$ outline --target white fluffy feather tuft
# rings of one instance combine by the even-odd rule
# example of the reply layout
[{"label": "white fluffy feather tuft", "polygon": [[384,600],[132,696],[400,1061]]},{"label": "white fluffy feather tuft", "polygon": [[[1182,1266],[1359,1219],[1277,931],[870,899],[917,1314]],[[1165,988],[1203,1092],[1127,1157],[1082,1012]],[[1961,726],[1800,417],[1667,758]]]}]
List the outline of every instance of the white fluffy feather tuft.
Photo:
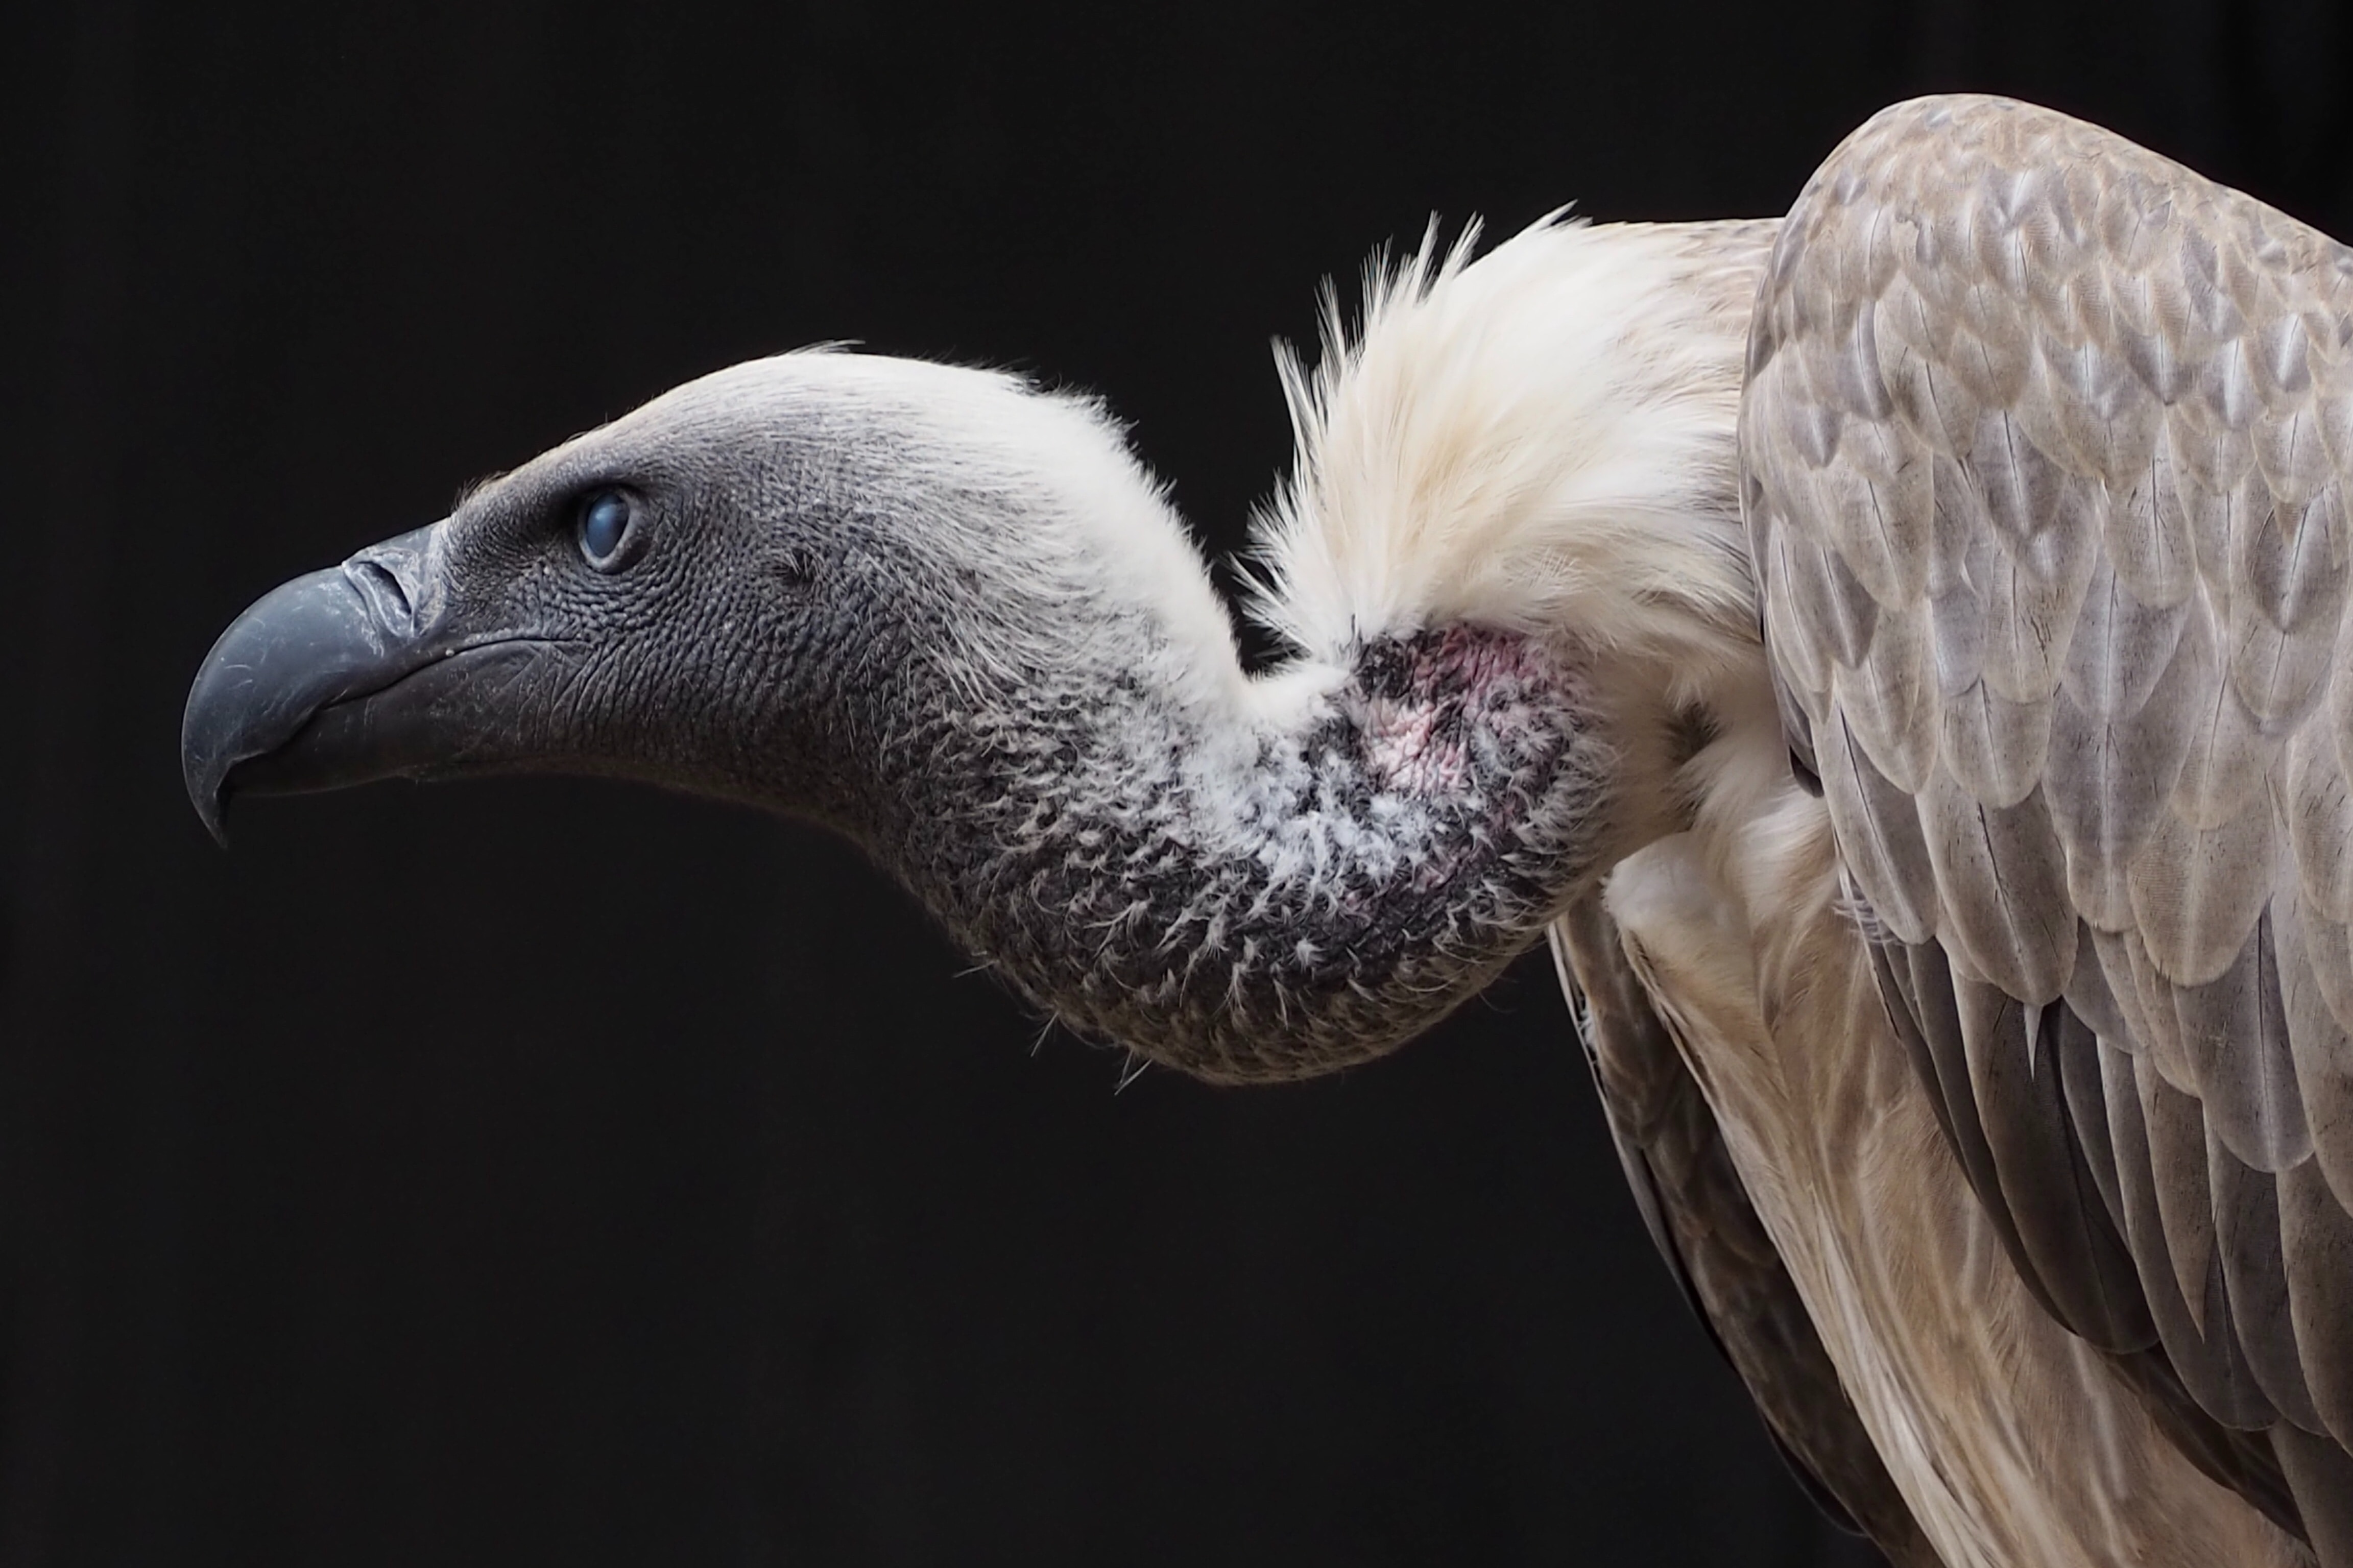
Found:
[{"label": "white fluffy feather tuft", "polygon": [[1322,363],[1311,373],[1287,347],[1278,356],[1299,445],[1296,469],[1256,522],[1261,568],[1251,613],[1314,660],[1339,661],[1363,638],[1461,621],[1547,636],[1569,630],[1589,649],[1668,655],[1698,678],[1754,654],[1755,612],[1737,507],[1734,439],[1749,300],[1770,224],[1592,226],[1553,215],[1472,261],[1475,225],[1441,253],[1434,232],[1403,265],[1370,268],[1360,328],[1352,338],[1327,290]]}]

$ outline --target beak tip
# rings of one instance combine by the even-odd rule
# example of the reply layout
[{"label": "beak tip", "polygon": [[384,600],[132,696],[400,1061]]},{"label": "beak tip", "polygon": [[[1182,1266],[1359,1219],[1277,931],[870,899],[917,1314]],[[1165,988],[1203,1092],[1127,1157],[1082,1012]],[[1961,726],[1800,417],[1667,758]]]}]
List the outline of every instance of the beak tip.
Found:
[{"label": "beak tip", "polygon": [[181,734],[183,777],[191,805],[215,841],[227,847],[226,814],[235,793],[230,776],[241,763],[269,755],[290,741],[320,707],[340,697],[356,674],[363,674],[383,658],[383,638],[368,605],[338,567],[290,581],[255,602],[221,634],[200,667],[184,708]]},{"label": "beak tip", "polygon": [[226,787],[227,770],[184,743],[183,759],[184,784],[191,805],[210,837],[225,850],[227,847],[226,816],[232,792]]}]

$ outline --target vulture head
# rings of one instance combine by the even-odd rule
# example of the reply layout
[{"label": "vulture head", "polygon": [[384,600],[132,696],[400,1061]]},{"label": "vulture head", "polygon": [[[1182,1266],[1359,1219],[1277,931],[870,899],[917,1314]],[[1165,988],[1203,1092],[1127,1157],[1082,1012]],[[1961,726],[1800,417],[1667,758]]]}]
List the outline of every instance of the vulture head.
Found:
[{"label": "vulture head", "polygon": [[[1223,607],[1185,530],[1099,405],[990,372],[838,352],[806,352],[746,363],[699,379],[471,490],[450,516],[270,592],[227,629],[199,671],[185,714],[183,763],[194,805],[217,835],[233,796],[327,789],[375,779],[538,771],[619,775],[813,818],[860,843],[1023,996],[1071,1028],[1214,1081],[1297,1078],[1380,1054],[1482,987],[1609,861],[1653,800],[1627,805],[1628,757],[1656,747],[1630,728],[1597,652],[1534,606],[1480,601],[1479,574],[1415,564],[1438,545],[1405,535],[1337,551],[1303,520],[1320,479],[1304,471],[1273,528],[1272,614],[1301,651],[1279,670],[1246,675]],[[1397,285],[1421,302],[1428,274]]]}]

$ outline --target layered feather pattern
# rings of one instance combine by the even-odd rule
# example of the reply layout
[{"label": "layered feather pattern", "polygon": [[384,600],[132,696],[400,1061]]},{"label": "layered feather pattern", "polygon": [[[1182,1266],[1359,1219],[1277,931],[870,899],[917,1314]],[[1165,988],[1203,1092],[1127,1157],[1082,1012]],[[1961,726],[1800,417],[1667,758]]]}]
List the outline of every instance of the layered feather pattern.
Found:
[{"label": "layered feather pattern", "polygon": [[1888,933],[1882,987],[1923,1059],[1947,1127],[2022,1276],[2069,1326],[2118,1356],[2161,1353],[2205,1417],[2253,1438],[2326,1563],[2353,1562],[2353,644],[2347,628],[2353,578],[2353,252],[2276,211],[2090,125],[2002,99],[1931,99],[1888,110],[1851,138],[1810,183],[1779,237],[1755,323],[1740,446],[1767,643],[1797,751],[1818,773],[1849,875]]}]

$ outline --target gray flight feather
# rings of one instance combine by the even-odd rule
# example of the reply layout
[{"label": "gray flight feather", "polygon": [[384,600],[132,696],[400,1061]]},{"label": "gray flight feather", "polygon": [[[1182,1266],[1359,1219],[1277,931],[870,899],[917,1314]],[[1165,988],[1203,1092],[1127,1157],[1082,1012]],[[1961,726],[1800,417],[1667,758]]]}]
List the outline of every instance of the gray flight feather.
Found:
[{"label": "gray flight feather", "polygon": [[2353,1555],[2353,249],[2093,125],[2001,99],[1945,97],[1896,106],[1860,129],[1815,174],[1782,229],[1757,302],[1739,437],[1762,616],[1793,752],[1818,772],[1853,891],[1882,924],[1879,982],[1954,1147],[2025,1281],[2062,1321],[2109,1352],[2186,1452],[2340,1565]]}]

